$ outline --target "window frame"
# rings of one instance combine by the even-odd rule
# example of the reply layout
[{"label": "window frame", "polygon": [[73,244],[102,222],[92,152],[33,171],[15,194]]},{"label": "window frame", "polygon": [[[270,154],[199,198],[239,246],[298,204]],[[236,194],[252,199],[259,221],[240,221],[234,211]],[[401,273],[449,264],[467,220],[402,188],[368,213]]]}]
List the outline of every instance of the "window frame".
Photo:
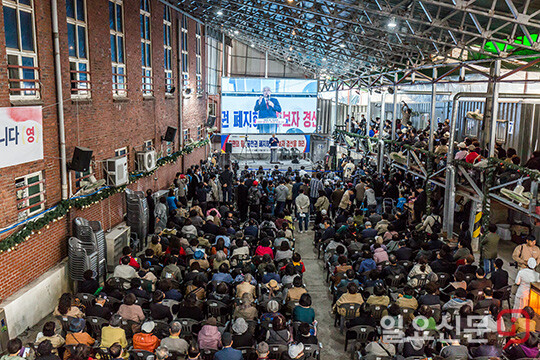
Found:
[{"label": "window frame", "polygon": [[180,25],[181,29],[181,48],[180,46],[181,51],[182,75],[182,81],[183,89],[187,89],[189,86],[189,34],[188,29],[189,23],[188,19],[186,15],[182,14]]},{"label": "window frame", "polygon": [[[66,13],[66,21],[69,29],[69,25],[73,25],[75,28],[75,32],[76,56],[69,55],[70,71],[70,89],[72,98],[87,98],[91,97],[91,91],[92,89],[91,84],[90,61],[88,37],[88,23],[87,4],[86,0],[82,0],[84,9],[84,20],[78,20],[78,13],[77,0],[74,0],[74,18],[69,18]],[[79,50],[79,39],[80,41],[79,30],[82,27],[85,31],[85,50],[86,58],[81,58]],[[86,65],[86,70],[80,70],[80,65]],[[80,88],[81,84],[87,84],[88,88]],[[82,74],[86,74],[86,80],[81,80]],[[75,70],[72,69],[72,64],[75,64]],[[75,88],[72,86],[76,85]]]},{"label": "window frame", "polygon": [[143,150],[145,151],[149,151],[154,149],[154,144],[152,139],[148,140],[145,140],[143,143]]},{"label": "window frame", "polygon": [[171,7],[166,5],[164,7],[163,31],[164,33],[164,62],[165,84],[165,93],[170,95],[172,90],[173,84],[173,47],[172,49],[173,25],[171,11]]},{"label": "window frame", "polygon": [[[11,48],[7,47],[7,34],[5,31],[7,70],[8,88],[10,100],[18,100],[41,99],[40,76],[40,69],[38,59],[36,25],[34,6],[34,1],[30,0],[30,5],[21,4],[19,0],[4,0],[2,4],[2,10],[7,7],[15,10],[17,23],[17,41],[18,49]],[[33,51],[25,50],[22,47],[22,37],[20,15],[20,11],[30,13],[32,22]],[[34,79],[24,79],[24,70],[33,70]],[[34,67],[23,66],[23,58],[32,58]],[[17,57],[17,65],[9,64],[9,56]],[[16,69],[18,74],[18,78],[10,78],[10,70]],[[28,90],[24,90],[24,83],[34,83],[33,87]],[[12,90],[12,84],[18,84],[16,90]],[[18,93],[20,94],[12,94],[12,92]],[[23,94],[29,92],[31,94]]]},{"label": "window frame", "polygon": [[197,22],[196,25],[196,44],[195,48],[196,52],[196,91],[197,95],[202,95],[204,91],[203,87],[202,76],[202,29],[201,24]]},{"label": "window frame", "polygon": [[[141,60],[142,78],[141,89],[144,97],[152,97],[154,93],[153,63],[152,58],[153,53],[152,48],[152,27],[151,20],[152,22],[151,5],[149,0],[141,0],[140,4],[140,17],[141,25],[145,30],[144,24],[141,22],[148,17],[148,40],[145,36],[140,38],[141,44]],[[148,66],[144,60],[143,62],[143,57],[148,60]],[[144,51],[148,47],[149,53],[148,54]]]},{"label": "window frame", "polygon": [[[43,175],[43,171],[39,171],[30,174],[15,178],[15,190],[18,220],[25,220],[44,210],[46,201],[45,194],[45,181]],[[37,185],[39,185],[39,190],[36,194],[30,195],[28,193],[24,196],[20,198],[18,192],[23,191]],[[30,205],[28,200],[39,196],[39,202],[35,204]],[[37,176],[38,176],[38,181],[32,184],[28,184],[28,179]],[[24,185],[20,187],[17,187],[17,183],[21,180],[24,180]],[[24,203],[22,202],[27,202],[24,208],[19,209],[19,204]],[[39,207],[31,212],[30,213],[30,209]]]},{"label": "window frame", "polygon": [[123,156],[127,157],[128,155],[128,149],[127,147],[123,147],[121,148],[115,149],[115,157],[119,157]]},{"label": "window frame", "polygon": [[[124,2],[123,0],[109,0],[109,4],[114,4],[114,20],[116,29],[111,29],[109,24],[109,29],[110,37],[114,37],[115,45],[117,53],[118,54],[118,39],[122,38],[122,47],[124,62],[122,63],[112,60],[112,47],[111,50],[112,78],[112,92],[114,97],[124,98],[128,96],[127,81],[127,68],[126,63],[125,40],[126,42],[125,31]],[[117,11],[119,6],[121,10],[122,29],[118,29],[117,19],[118,15]],[[117,55],[115,60],[119,60]],[[119,73],[121,69],[124,73]],[[119,81],[123,78],[123,82]],[[109,15],[110,13],[110,7],[109,9]]]}]

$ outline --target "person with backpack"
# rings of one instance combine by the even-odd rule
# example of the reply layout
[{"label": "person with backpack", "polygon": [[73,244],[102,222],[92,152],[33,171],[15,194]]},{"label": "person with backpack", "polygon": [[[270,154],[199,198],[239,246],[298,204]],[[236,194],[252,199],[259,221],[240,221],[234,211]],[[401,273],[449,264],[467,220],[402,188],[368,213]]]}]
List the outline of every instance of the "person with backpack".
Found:
[{"label": "person with backpack", "polygon": [[442,220],[440,216],[435,212],[431,214],[426,216],[424,220],[420,226],[418,226],[417,230],[424,231],[429,234],[437,234],[441,231],[442,227]]},{"label": "person with backpack", "polygon": [[251,188],[249,188],[248,193],[248,201],[250,212],[250,213],[253,212],[257,214],[260,214],[260,205],[262,196],[261,192],[258,187],[259,183],[255,180],[252,184]]}]

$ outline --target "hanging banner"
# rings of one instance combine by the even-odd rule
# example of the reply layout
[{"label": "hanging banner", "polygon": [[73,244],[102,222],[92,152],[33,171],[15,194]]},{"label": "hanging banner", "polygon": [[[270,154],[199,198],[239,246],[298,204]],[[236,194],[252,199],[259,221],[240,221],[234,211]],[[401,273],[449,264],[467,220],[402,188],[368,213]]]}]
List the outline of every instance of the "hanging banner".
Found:
[{"label": "hanging banner", "polygon": [[[253,135],[221,135],[221,146],[222,152],[225,152],[225,143],[232,143],[232,154],[251,153],[270,153],[269,135],[261,135],[255,134]],[[299,152],[306,153],[310,151],[310,135],[292,134],[291,135],[287,134],[282,136],[277,136],[280,148],[286,148],[290,150],[294,148],[298,149]]]},{"label": "hanging banner", "polygon": [[42,107],[9,107],[7,108],[0,108],[0,168],[7,167],[43,159],[43,130]]}]

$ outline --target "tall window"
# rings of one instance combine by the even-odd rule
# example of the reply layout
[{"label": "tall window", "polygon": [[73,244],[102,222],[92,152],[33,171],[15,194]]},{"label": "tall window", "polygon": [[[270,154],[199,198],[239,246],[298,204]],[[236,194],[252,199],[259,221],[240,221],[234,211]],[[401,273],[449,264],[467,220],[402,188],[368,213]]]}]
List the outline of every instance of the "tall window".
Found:
[{"label": "tall window", "polygon": [[112,90],[114,96],[127,96],[127,80],[125,58],[124,36],[123,17],[123,0],[109,0],[109,14],[110,36],[111,51],[112,71]]},{"label": "tall window", "polygon": [[171,15],[171,11],[169,6],[165,6],[164,9],[163,30],[164,38],[164,60],[165,82],[165,91],[170,94],[172,87],[172,49],[171,36],[172,28]]},{"label": "tall window", "polygon": [[42,172],[38,172],[15,179],[15,185],[18,214],[18,219],[23,220],[36,214],[43,210],[45,206],[45,193],[44,182]]},{"label": "tall window", "polygon": [[151,96],[153,93],[152,59],[151,44],[151,28],[150,24],[151,20],[150,5],[150,0],[140,0],[140,19],[141,41],[141,50],[142,72],[142,90],[144,96]]},{"label": "tall window", "polygon": [[202,46],[201,27],[200,23],[196,23],[196,86],[197,94],[203,94],[202,77]]},{"label": "tall window", "polygon": [[189,69],[188,46],[188,19],[186,15],[182,15],[181,28],[181,40],[182,68],[183,88],[189,88]]},{"label": "tall window", "polygon": [[18,99],[39,98],[39,78],[35,36],[33,3],[32,0],[3,0],[4,29],[5,33],[6,49],[8,65],[8,74],[10,97],[12,99]]},{"label": "tall window", "polygon": [[90,79],[87,40],[87,26],[85,6],[85,0],[66,0],[67,23],[68,29],[68,46],[70,65],[71,91],[72,96],[90,96]]},{"label": "tall window", "polygon": [[206,63],[206,88],[209,95],[215,95],[219,94],[219,81],[221,74],[221,69],[222,37],[221,33],[211,28],[207,28],[205,35],[206,49],[205,53]]}]

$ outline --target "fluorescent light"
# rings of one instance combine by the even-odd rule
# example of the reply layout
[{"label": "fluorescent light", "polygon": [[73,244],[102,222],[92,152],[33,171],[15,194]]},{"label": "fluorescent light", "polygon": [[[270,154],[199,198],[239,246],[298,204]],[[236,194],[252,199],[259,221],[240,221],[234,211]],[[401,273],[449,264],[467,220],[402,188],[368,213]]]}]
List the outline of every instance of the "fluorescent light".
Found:
[{"label": "fluorescent light", "polygon": [[395,28],[397,25],[395,18],[391,18],[390,22],[386,25],[390,28]]},{"label": "fluorescent light", "polygon": [[223,15],[223,11],[222,10],[218,10],[216,14],[219,16],[222,16]]},{"label": "fluorescent light", "polygon": [[345,43],[344,45],[343,43],[338,46],[341,48],[345,48]]}]

